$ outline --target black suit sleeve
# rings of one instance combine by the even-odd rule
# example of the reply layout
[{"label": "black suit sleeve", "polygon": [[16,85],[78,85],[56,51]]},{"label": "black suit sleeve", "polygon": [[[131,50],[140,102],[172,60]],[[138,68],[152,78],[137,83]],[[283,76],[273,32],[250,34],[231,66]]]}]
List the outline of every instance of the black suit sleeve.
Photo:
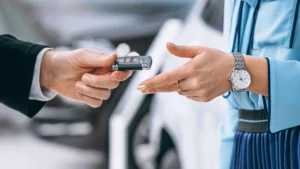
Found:
[{"label": "black suit sleeve", "polygon": [[21,112],[27,116],[32,117],[42,108],[45,103],[37,101],[29,100],[30,91],[33,78],[35,64],[38,53],[47,46],[38,45],[26,42],[20,41],[10,35],[1,35],[0,38],[0,102],[4,104],[9,107]]}]

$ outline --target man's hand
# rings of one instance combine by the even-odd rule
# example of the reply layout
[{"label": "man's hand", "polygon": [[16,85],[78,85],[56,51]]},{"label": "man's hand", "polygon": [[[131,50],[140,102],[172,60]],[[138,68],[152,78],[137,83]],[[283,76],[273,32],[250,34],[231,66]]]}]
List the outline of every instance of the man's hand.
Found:
[{"label": "man's hand", "polygon": [[47,51],[44,56],[41,65],[41,69],[40,80],[41,86],[54,91],[62,95],[71,99],[85,103],[93,107],[99,107],[102,103],[102,101],[108,99],[110,96],[110,90],[118,87],[120,81],[126,80],[133,72],[121,72],[117,71],[113,72],[111,70],[111,64],[115,61],[117,56],[114,54],[110,55],[96,50],[88,49],[79,49],[72,51]]}]

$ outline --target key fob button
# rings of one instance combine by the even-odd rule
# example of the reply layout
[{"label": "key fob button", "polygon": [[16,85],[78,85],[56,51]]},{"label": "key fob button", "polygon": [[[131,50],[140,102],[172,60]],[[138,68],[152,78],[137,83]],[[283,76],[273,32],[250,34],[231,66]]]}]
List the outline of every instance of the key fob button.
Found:
[{"label": "key fob button", "polygon": [[138,57],[134,57],[136,58],[133,58],[132,62],[135,63],[140,63],[140,59]]},{"label": "key fob button", "polygon": [[131,59],[132,58],[128,57],[125,59],[125,63],[131,63]]},{"label": "key fob button", "polygon": [[119,63],[124,63],[125,59],[126,58],[118,58],[117,61]]}]

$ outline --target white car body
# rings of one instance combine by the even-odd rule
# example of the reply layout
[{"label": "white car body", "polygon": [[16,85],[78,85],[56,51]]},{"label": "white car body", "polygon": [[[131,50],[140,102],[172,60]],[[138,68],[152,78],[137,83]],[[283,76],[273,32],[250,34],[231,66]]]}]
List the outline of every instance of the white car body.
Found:
[{"label": "white car body", "polygon": [[[219,97],[207,103],[201,103],[189,100],[175,93],[166,94],[166,93],[156,95],[152,104],[153,123],[152,131],[152,143],[156,144],[159,139],[159,126],[164,127],[173,139],[178,153],[182,169],[209,169],[216,168],[218,147],[217,129],[223,108],[225,103],[223,98]],[[200,45],[213,48],[224,49],[224,44],[222,34],[211,28],[199,17],[200,11],[203,9],[196,8],[189,17],[186,24],[183,29],[180,36],[174,40],[175,43],[183,45]],[[170,70],[186,62],[184,59],[173,56],[169,56],[166,60],[161,72],[164,72]],[[200,4],[205,2],[203,1],[198,1],[197,6],[205,6]]]},{"label": "white car body", "polygon": [[[141,155],[140,161],[144,161],[146,168],[151,168],[151,164],[147,164],[151,158],[158,150],[161,130],[164,128],[169,133],[173,140],[179,155],[180,163],[182,169],[211,169],[216,167],[218,144],[217,131],[218,125],[222,111],[225,105],[225,101],[221,96],[208,103],[200,103],[189,100],[175,93],[164,93],[156,95],[153,101],[150,114],[152,118],[150,137],[150,143],[147,148],[143,147],[144,150],[149,150],[148,155]],[[115,169],[126,168],[127,159],[126,154],[128,150],[126,147],[126,128],[143,100],[144,96],[137,92],[136,88],[139,82],[157,73],[159,67],[162,63],[162,72],[167,71],[185,63],[186,60],[169,55],[165,47],[165,42],[170,41],[183,45],[201,45],[213,48],[224,49],[225,45],[221,33],[208,26],[199,16],[206,0],[199,0],[188,18],[186,23],[182,26],[171,21],[167,21],[154,42],[148,54],[154,57],[154,66],[149,73],[140,72],[134,77],[110,121],[111,137],[112,144],[110,144],[110,168]]]}]

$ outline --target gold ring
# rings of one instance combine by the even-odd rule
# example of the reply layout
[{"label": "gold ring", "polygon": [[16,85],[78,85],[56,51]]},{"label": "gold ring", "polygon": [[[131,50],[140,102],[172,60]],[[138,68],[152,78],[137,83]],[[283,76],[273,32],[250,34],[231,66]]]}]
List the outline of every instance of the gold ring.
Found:
[{"label": "gold ring", "polygon": [[177,92],[179,93],[183,91],[180,86],[179,83],[179,81],[177,81]]}]

